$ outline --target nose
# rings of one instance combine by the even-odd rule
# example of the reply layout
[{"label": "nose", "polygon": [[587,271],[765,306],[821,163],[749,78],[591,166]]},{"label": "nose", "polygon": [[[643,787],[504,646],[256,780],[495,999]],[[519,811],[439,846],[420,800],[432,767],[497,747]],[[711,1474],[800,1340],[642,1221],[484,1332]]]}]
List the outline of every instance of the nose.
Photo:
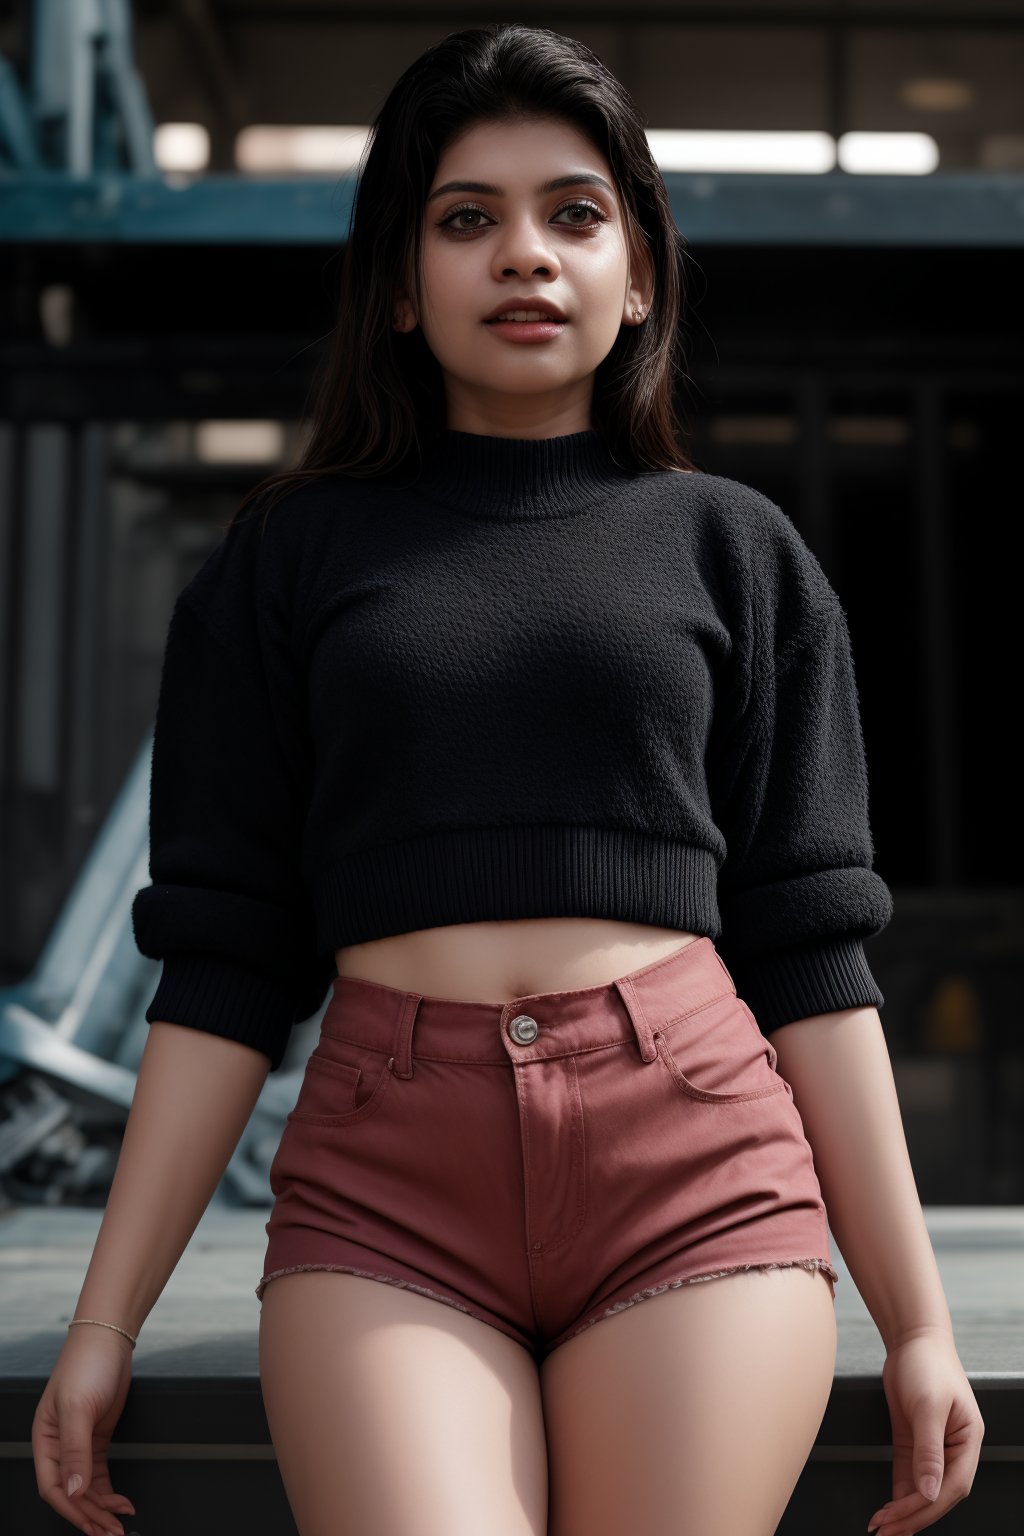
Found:
[{"label": "nose", "polygon": [[508,223],[495,249],[495,260],[502,275],[516,274],[526,276],[537,271],[556,274],[561,268],[551,236],[546,227],[530,217]]}]

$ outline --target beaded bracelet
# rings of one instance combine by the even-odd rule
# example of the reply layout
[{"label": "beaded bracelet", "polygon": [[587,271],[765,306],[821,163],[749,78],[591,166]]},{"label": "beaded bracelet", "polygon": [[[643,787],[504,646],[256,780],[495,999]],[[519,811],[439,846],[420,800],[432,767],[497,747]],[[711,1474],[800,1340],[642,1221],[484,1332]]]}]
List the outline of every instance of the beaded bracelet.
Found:
[{"label": "beaded bracelet", "polygon": [[138,1339],[119,1326],[90,1319],[75,1319],[68,1324],[68,1328],[80,1323],[93,1323],[100,1326],[104,1326],[113,1329],[129,1339],[132,1349],[134,1350]]}]

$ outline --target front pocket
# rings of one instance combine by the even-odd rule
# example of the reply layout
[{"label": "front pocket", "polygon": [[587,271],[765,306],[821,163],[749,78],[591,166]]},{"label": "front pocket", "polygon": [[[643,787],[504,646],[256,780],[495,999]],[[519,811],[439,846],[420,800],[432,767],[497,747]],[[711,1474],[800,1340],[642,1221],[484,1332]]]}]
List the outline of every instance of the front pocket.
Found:
[{"label": "front pocket", "polygon": [[[322,1038],[308,1060],[296,1104],[287,1118],[290,1122],[334,1128],[350,1125],[369,1117],[381,1106],[393,1076],[394,1057],[359,1046],[343,1047],[335,1040]],[[351,1058],[347,1061],[341,1058],[345,1053]]]},{"label": "front pocket", "polygon": [[776,1053],[740,999],[730,993],[655,1032],[658,1055],[677,1087],[689,1098],[706,1103],[738,1103],[769,1097],[786,1090],[786,1082],[775,1070]]}]

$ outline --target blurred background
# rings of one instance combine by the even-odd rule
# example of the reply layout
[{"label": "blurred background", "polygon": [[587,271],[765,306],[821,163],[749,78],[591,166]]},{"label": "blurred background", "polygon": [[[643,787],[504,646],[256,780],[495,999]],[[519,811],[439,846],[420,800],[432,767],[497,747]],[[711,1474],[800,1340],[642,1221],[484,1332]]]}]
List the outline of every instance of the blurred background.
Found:
[{"label": "blurred background", "polygon": [[[849,617],[868,759],[876,867],[894,893],[894,921],[869,944],[912,1162],[962,1354],[987,1428],[973,1495],[943,1518],[944,1532],[1017,1532],[1021,1509],[1024,1253],[1024,889],[1013,712],[1021,699],[1021,423],[1024,418],[1024,0],[656,0],[505,7],[318,0],[0,0],[0,1503],[14,1530],[57,1536],[69,1527],[39,1495],[29,1425],[75,1309],[119,1152],[160,967],[135,948],[129,904],[147,880],[151,733],[171,606],[256,480],[295,463],[305,439],[312,380],[333,325],[337,276],[366,129],[399,74],[434,40],[473,24],[511,19],[579,37],[627,85],[642,114],[688,248],[689,452],[699,468],[753,485],[781,505],[819,558]],[[146,1536],[222,1536],[226,1526],[265,1536],[294,1531],[268,1432],[257,1371],[257,1300],[272,1161],[324,1010],[295,1027],[282,1070],[269,1078],[212,1202],[143,1331],[114,1445],[115,1487],[135,1500]],[[892,1431],[880,1380],[882,1342],[834,1241],[840,1349],[829,1407],[779,1536],[851,1536],[891,1493]]]},{"label": "blurred background", "polygon": [[[701,468],[748,482],[780,503],[819,557],[848,614],[861,693],[878,870],[894,890],[895,920],[869,947],[922,1201],[964,1206],[1024,1204],[1024,939],[1019,759],[1010,739],[1019,686],[1021,468],[1024,185],[1024,4],[1003,0],[591,4],[517,5],[513,18],[578,36],[624,81],[642,111],[690,252],[691,452]],[[367,125],[405,65],[444,33],[508,15],[504,7],[286,0],[38,0],[0,6],[0,1191],[8,1204],[102,1206],[107,1195],[157,976],[132,943],[128,904],[147,875],[148,742],[172,600],[215,544],[247,488],[298,455],[312,371],[332,325],[336,272]],[[268,1087],[218,1197],[232,1205],[269,1206],[268,1167],[296,1086],[286,1069]],[[319,1020],[296,1028],[289,1068],[300,1073]]]}]

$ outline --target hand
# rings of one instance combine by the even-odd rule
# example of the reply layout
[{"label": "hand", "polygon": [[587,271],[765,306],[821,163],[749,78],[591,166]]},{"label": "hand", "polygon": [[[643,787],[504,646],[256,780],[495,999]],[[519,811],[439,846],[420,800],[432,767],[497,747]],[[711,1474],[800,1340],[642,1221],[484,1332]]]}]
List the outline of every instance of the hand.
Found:
[{"label": "hand", "polygon": [[[868,1531],[877,1530],[880,1536],[909,1536],[930,1526],[972,1490],[985,1428],[975,1396],[960,1363],[952,1336],[944,1330],[930,1328],[913,1331],[888,1351],[881,1377],[889,1408],[893,1437],[893,1498],[870,1518]],[[930,1498],[924,1487],[927,1478],[935,1479],[936,1495]]]},{"label": "hand", "polygon": [[[110,1329],[83,1326],[71,1329],[35,1411],[32,1427],[32,1442],[38,1489],[41,1498],[87,1536],[123,1536],[123,1528],[114,1511],[135,1515],[131,1500],[112,1491],[106,1453],[130,1386],[132,1355],[130,1343]],[[68,1480],[76,1475],[82,1480],[72,1496],[67,1493]]]}]

